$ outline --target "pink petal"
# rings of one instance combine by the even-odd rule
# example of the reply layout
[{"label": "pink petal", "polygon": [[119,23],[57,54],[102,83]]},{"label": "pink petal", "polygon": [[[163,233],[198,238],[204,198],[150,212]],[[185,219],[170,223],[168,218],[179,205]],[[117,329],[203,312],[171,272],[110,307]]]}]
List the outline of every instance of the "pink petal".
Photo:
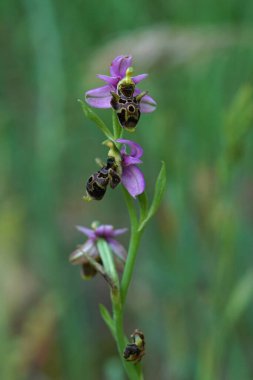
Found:
[{"label": "pink petal", "polygon": [[116,90],[118,82],[120,81],[120,77],[113,77],[105,75],[97,74],[97,77],[110,85],[111,85],[115,88],[113,89]]},{"label": "pink petal", "polygon": [[134,165],[132,165],[124,168],[121,180],[124,186],[130,194],[131,196],[135,198],[135,197],[143,192],[145,188],[145,181],[144,176],[140,169]]},{"label": "pink petal", "polygon": [[86,101],[87,103],[93,107],[98,108],[111,108],[111,103],[110,105],[111,99],[112,97],[110,92],[114,90],[114,87],[110,85],[106,85],[106,86],[101,87],[87,91],[85,95]]},{"label": "pink petal", "polygon": [[[129,146],[130,148],[130,153],[131,154],[127,155],[135,158],[138,158],[142,157],[143,153],[143,149],[140,145],[133,141],[125,139],[118,139],[115,141]],[[121,151],[121,155],[122,154],[127,156],[126,151],[126,147],[125,149],[124,145]]]},{"label": "pink petal", "polygon": [[124,167],[132,165],[141,164],[142,162],[139,158],[133,157],[129,155],[126,155],[122,156],[122,163]]},{"label": "pink petal", "polygon": [[126,261],[127,253],[125,249],[122,244],[121,244],[117,241],[114,239],[109,239],[108,242],[111,248],[115,255],[119,257],[121,260]]},{"label": "pink petal", "polygon": [[143,97],[140,103],[140,111],[143,113],[149,113],[155,111],[157,105],[153,98],[147,95]]},{"label": "pink petal", "polygon": [[113,226],[111,225],[99,225],[101,226],[97,227],[95,233],[97,237],[103,237],[107,238],[113,236]]},{"label": "pink petal", "polygon": [[113,235],[114,237],[125,233],[128,231],[128,228],[123,228],[119,229],[115,229],[113,232]]},{"label": "pink petal", "polygon": [[133,82],[136,84],[145,79],[148,77],[148,74],[142,74],[132,77]]},{"label": "pink petal", "polygon": [[76,226],[77,230],[78,230],[87,236],[88,238],[93,239],[97,236],[95,236],[95,231],[92,229],[81,226]]},{"label": "pink petal", "polygon": [[112,61],[110,68],[111,77],[112,76],[116,76],[115,77],[119,76],[122,79],[125,75],[127,68],[131,66],[132,64],[132,57],[130,56],[126,56],[122,55],[117,57]]},{"label": "pink petal", "polygon": [[[140,106],[140,111],[143,113],[148,113],[152,112],[156,109],[156,105],[157,105],[154,99],[148,95],[146,95],[141,99]],[[140,89],[136,88],[134,93],[134,97],[142,92]]]}]

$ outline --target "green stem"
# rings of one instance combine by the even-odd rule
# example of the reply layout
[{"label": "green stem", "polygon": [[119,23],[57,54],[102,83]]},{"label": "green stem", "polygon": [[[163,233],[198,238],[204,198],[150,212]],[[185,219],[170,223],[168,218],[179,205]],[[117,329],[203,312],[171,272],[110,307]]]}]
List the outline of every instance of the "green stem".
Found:
[{"label": "green stem", "polygon": [[131,235],[128,254],[127,262],[126,262],[122,279],[121,284],[121,288],[122,304],[124,305],[125,303],[128,290],[132,276],[136,259],[137,253],[139,247],[141,235],[141,233],[136,230],[132,230]]},{"label": "green stem", "polygon": [[125,348],[127,344],[127,340],[124,333],[123,328],[123,311],[120,297],[120,293],[117,289],[117,291],[111,291],[111,295],[113,311],[114,328],[116,341],[119,354],[124,368],[130,380],[142,380],[142,374],[140,373],[139,366],[136,366],[131,363],[126,362],[123,357],[123,353]]},{"label": "green stem", "polygon": [[99,239],[97,243],[98,249],[103,262],[103,265],[107,274],[114,286],[111,286],[111,297],[113,313],[113,335],[116,341],[117,346],[120,357],[124,368],[130,380],[140,380],[143,378],[141,368],[139,365],[134,365],[131,363],[126,362],[123,356],[123,353],[128,341],[125,336],[123,328],[123,310],[120,293],[118,277],[113,258],[110,248],[105,240]]},{"label": "green stem", "polygon": [[138,231],[138,220],[132,197],[128,193],[124,188],[124,193],[127,206],[129,214],[131,227],[131,234],[129,247],[127,260],[125,266],[121,283],[121,291],[122,305],[124,305],[126,299],[127,293],[130,283],[136,259],[137,253],[139,247],[141,235],[141,231]]}]

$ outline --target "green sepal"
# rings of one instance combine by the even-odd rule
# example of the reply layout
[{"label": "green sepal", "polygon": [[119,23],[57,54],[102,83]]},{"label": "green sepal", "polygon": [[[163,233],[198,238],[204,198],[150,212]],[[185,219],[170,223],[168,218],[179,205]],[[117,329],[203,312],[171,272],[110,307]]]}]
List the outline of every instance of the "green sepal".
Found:
[{"label": "green sepal", "polygon": [[155,190],[152,202],[150,207],[145,218],[141,221],[139,226],[138,231],[141,231],[149,220],[156,212],[161,202],[165,189],[167,180],[166,175],[166,167],[164,162],[162,162],[162,166],[156,181]]},{"label": "green sepal", "polygon": [[98,250],[103,263],[103,268],[104,266],[105,271],[112,280],[114,285],[114,288],[118,289],[119,287],[119,280],[118,275],[116,270],[112,253],[110,248],[106,241],[103,239],[99,239],[97,243]]},{"label": "green sepal", "polygon": [[113,139],[113,135],[112,134],[106,125],[102,120],[86,103],[79,99],[78,100],[78,101],[81,105],[84,113],[87,118],[94,122],[101,131],[107,138],[112,139]]},{"label": "green sepal", "polygon": [[103,304],[99,304],[99,307],[101,316],[111,332],[114,337],[115,337],[115,332],[114,323],[112,318],[109,312]]}]

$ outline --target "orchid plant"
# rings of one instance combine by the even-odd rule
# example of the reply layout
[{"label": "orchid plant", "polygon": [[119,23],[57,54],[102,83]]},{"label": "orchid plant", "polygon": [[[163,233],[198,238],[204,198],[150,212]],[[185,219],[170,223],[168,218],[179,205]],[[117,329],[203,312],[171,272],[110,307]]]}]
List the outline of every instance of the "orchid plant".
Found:
[{"label": "orchid plant", "polygon": [[[114,337],[123,366],[129,379],[134,380],[144,379],[140,362],[145,352],[145,343],[144,334],[136,329],[131,336],[131,344],[125,336],[123,324],[125,303],[134,268],[141,237],[145,226],[157,210],[162,199],[166,184],[166,173],[165,164],[163,163],[155,184],[153,199],[149,202],[145,191],[146,187],[144,176],[138,165],[142,163],[143,149],[140,145],[131,140],[122,138],[123,133],[127,131],[134,132],[141,113],[153,112],[157,106],[154,99],[135,86],[147,77],[147,73],[133,76],[132,57],[123,55],[115,58],[112,62],[110,68],[110,76],[104,75],[97,75],[107,85],[87,91],[85,95],[86,103],[80,100],[85,115],[97,125],[107,140],[102,143],[109,148],[107,163],[89,178],[86,186],[87,194],[84,199],[101,201],[109,185],[113,191],[121,183],[130,220],[130,239],[127,251],[117,239],[119,235],[126,233],[127,228],[114,229],[112,225],[101,225],[97,222],[93,222],[90,228],[77,226],[78,230],[86,236],[87,240],[76,249],[70,256],[70,263],[82,266],[83,279],[90,279],[98,273],[103,276],[109,286],[112,304],[112,312],[108,311],[104,306],[100,304],[100,311],[103,319]],[[89,106],[96,108],[111,108],[113,112],[112,131]]]}]

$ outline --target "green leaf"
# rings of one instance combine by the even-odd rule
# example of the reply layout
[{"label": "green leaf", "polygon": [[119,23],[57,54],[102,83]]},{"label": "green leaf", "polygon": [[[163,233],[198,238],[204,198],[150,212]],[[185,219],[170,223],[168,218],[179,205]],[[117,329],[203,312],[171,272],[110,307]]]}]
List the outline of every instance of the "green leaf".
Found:
[{"label": "green leaf", "polygon": [[100,313],[104,321],[110,330],[113,336],[115,336],[115,332],[113,319],[112,318],[109,312],[103,304],[99,304]]},{"label": "green leaf", "polygon": [[114,138],[115,140],[121,138],[121,137],[123,133],[123,129],[119,122],[116,112],[113,109],[113,124]]},{"label": "green leaf", "polygon": [[166,167],[164,162],[162,162],[162,166],[156,181],[154,196],[150,207],[147,213],[147,216],[141,222],[139,226],[138,231],[141,231],[149,220],[156,212],[159,206],[163,196],[165,190],[167,178],[166,180]]},{"label": "green leaf", "polygon": [[82,100],[78,99],[78,102],[81,103],[82,109],[86,117],[95,123],[97,126],[106,137],[113,140],[114,138],[112,134],[100,117],[84,102]]}]

